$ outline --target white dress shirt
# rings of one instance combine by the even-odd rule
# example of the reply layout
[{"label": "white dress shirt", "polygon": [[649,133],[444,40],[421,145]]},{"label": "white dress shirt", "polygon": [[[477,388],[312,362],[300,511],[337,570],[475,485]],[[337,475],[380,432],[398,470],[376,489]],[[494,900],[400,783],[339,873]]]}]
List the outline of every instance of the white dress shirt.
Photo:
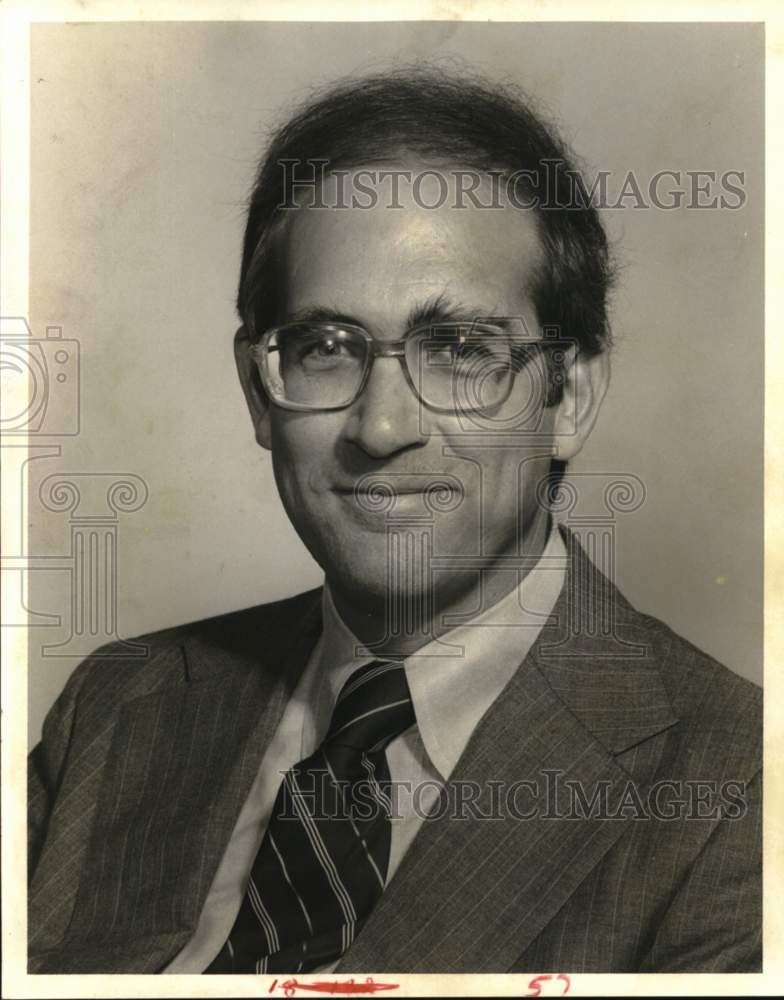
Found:
[{"label": "white dress shirt", "polygon": [[[403,662],[418,723],[388,744],[386,752],[391,777],[399,792],[391,824],[391,841],[387,885],[419,829],[425,813],[438,797],[441,785],[448,780],[475,727],[520,666],[551,611],[564,582],[566,552],[559,532],[554,525],[546,547],[536,566],[501,601],[417,651]],[[337,695],[353,671],[373,659],[339,617],[326,585],[323,598],[323,631],[267,749],[214,878],[194,936],[163,971],[167,973],[201,973],[212,963],[229,935],[243,899],[251,866],[265,833],[284,772],[312,753],[326,736]],[[317,971],[332,971],[336,962]]]}]

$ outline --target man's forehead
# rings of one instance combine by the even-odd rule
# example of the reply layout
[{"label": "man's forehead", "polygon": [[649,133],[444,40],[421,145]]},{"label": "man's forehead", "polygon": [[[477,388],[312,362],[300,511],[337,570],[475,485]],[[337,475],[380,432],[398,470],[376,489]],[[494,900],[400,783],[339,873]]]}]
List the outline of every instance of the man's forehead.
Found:
[{"label": "man's forehead", "polygon": [[454,311],[432,317],[468,319],[493,315],[518,315],[536,323],[530,296],[543,257],[533,212],[446,207],[430,209],[416,203],[412,190],[405,196],[401,190],[399,209],[381,203],[368,210],[360,207],[306,208],[293,210],[287,224],[280,259],[283,265],[280,305],[280,321],[309,310],[323,308],[374,330],[400,333],[434,301],[455,305]]},{"label": "man's forehead", "polygon": [[[543,257],[534,213],[508,204],[493,208],[465,202],[458,204],[460,178],[448,169],[436,176],[437,167],[414,161],[403,165],[358,167],[327,177],[327,184],[317,193],[305,191],[286,221],[282,253],[287,289],[294,294],[296,308],[324,303],[325,297],[352,299],[364,282],[372,295],[402,296],[408,308],[444,295],[453,301],[508,309],[518,303],[521,290],[529,290]],[[386,188],[382,172],[396,169],[405,172],[394,193]],[[360,183],[366,191],[374,182],[377,186],[372,204],[358,196]],[[485,173],[476,182],[489,190],[494,180]],[[435,195],[446,188],[450,193],[446,200]],[[300,301],[298,291],[307,292]]]}]

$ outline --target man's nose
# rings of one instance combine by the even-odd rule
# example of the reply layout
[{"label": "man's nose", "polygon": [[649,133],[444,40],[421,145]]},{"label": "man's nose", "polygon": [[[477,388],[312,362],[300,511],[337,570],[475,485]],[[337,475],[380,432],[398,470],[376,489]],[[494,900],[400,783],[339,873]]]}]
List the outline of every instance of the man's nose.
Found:
[{"label": "man's nose", "polygon": [[346,438],[374,458],[384,458],[404,449],[424,443],[428,436],[424,433],[420,402],[408,383],[400,361],[397,357],[378,357],[375,361],[363,391],[358,400],[353,404],[345,432]]}]

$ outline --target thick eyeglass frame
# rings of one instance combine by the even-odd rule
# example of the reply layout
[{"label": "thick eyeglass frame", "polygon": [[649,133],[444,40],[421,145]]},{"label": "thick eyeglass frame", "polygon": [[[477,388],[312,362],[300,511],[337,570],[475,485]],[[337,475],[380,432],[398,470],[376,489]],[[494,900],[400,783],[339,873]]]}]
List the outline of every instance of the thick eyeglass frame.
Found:
[{"label": "thick eyeglass frame", "polygon": [[[342,410],[354,404],[363,392],[377,357],[395,357],[399,359],[407,383],[417,399],[428,408],[442,413],[473,412],[481,410],[482,406],[441,406],[426,399],[417,388],[410,370],[405,351],[406,343],[423,332],[456,327],[470,327],[471,337],[484,334],[498,338],[499,325],[487,322],[446,321],[425,323],[412,328],[400,340],[383,342],[376,339],[362,327],[350,323],[316,322],[303,321],[283,324],[266,330],[258,342],[249,345],[248,351],[258,368],[265,392],[280,408],[292,411],[309,412]],[[290,401],[275,390],[268,364],[269,341],[277,334],[287,329],[303,325],[312,325],[327,333],[331,331],[344,331],[356,333],[366,342],[368,349],[364,363],[364,370],[354,395],[348,400],[336,404],[318,405]],[[532,355],[525,356],[527,352],[546,345],[546,341],[527,339],[504,331],[503,338],[514,343],[524,356],[523,364],[512,373],[505,395],[492,406],[500,406],[510,397],[518,372]],[[437,337],[431,338],[437,342]]]}]

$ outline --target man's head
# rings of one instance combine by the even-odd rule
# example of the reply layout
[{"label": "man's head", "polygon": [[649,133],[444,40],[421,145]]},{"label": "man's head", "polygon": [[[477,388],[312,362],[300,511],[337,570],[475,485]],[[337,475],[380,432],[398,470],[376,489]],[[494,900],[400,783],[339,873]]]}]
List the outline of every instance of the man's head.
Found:
[{"label": "man's head", "polygon": [[[236,340],[238,364],[260,444],[271,449],[280,494],[295,527],[337,591],[372,608],[388,597],[396,571],[417,561],[402,554],[397,568],[390,567],[390,525],[410,523],[431,526],[428,544],[443,563],[440,604],[452,604],[476,577],[476,567],[458,569],[459,557],[474,557],[497,569],[498,557],[537,551],[546,521],[537,493],[555,454],[566,460],[579,451],[592,426],[606,386],[608,247],[599,219],[560,142],[517,96],[489,84],[417,72],[381,76],[341,85],[303,109],[278,132],[260,168],[248,215],[238,301],[243,326]],[[347,359],[362,346],[362,332],[381,345],[405,340],[412,330],[459,320],[470,331],[475,320],[487,321],[492,329],[523,331],[526,344],[558,334],[533,362],[525,351],[482,385],[508,377],[509,392],[480,414],[434,407],[417,374],[433,355],[427,342],[419,355],[376,357],[361,392],[338,409],[297,409],[269,400],[248,349],[271,329],[301,321],[358,329],[353,341],[322,341],[319,366],[303,373],[309,387],[323,374],[325,353]],[[372,476],[380,476],[393,495],[393,505],[378,505]],[[440,507],[431,505],[427,486],[441,482]],[[406,570],[405,589],[424,587]],[[275,365],[285,352],[273,345]],[[469,349],[477,359],[477,332]]]}]

